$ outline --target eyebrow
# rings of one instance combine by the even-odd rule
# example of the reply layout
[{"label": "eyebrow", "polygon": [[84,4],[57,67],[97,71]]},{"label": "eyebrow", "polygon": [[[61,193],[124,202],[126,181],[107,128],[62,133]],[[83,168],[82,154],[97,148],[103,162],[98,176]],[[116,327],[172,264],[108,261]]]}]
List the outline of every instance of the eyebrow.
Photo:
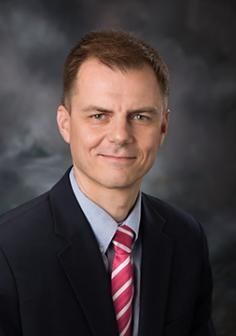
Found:
[{"label": "eyebrow", "polygon": [[[155,107],[146,106],[131,110],[128,110],[128,113],[142,113],[159,114],[161,111],[162,110],[156,107]],[[94,105],[90,105],[82,109],[83,112],[87,112],[96,111],[106,113],[111,113],[114,111],[109,109],[108,109],[98,106]]]}]

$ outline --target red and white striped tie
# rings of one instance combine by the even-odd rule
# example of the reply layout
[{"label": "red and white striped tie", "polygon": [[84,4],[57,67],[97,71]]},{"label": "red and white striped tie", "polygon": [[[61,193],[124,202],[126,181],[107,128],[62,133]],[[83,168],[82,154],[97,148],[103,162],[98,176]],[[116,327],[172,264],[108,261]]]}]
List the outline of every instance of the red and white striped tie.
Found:
[{"label": "red and white striped tie", "polygon": [[134,233],[127,225],[123,225],[118,228],[113,240],[114,251],[114,255],[112,265],[111,285],[112,291],[112,295],[116,316],[117,323],[120,336],[131,336],[132,334],[133,301],[134,293],[134,277],[133,264],[131,260],[131,253],[132,245],[134,238]]}]

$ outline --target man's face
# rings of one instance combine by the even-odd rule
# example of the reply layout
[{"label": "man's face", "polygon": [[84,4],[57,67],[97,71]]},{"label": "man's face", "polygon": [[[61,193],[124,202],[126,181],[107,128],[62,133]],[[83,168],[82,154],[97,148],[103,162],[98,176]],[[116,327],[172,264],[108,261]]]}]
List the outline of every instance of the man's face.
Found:
[{"label": "man's face", "polygon": [[72,159],[77,179],[79,183],[92,191],[101,188],[111,189],[139,187],[142,178],[153,165],[158,149],[163,140],[166,133],[168,118],[168,113],[164,108],[163,99],[153,70],[147,64],[139,69],[131,69],[124,72],[113,70],[93,58],[86,61],[82,64],[76,79],[70,99],[70,106],[67,110],[64,106],[59,106],[57,118],[59,129],[65,141],[70,144]]}]

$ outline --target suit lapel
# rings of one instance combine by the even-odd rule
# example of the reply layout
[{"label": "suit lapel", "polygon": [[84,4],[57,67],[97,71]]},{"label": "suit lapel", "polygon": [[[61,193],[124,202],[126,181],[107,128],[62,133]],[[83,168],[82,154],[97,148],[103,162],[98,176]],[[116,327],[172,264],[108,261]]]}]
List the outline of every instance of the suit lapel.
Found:
[{"label": "suit lapel", "polygon": [[162,335],[165,311],[168,293],[168,286],[172,260],[173,244],[172,240],[162,231],[166,220],[158,214],[156,207],[153,206],[151,201],[143,194],[143,202],[141,226],[142,244],[141,282],[140,310],[139,329],[139,336],[147,336],[155,334]]},{"label": "suit lapel", "polygon": [[[118,336],[115,317],[112,300],[110,293],[110,286],[107,273],[104,264],[96,239],[85,217],[76,200],[71,188],[67,172],[62,179],[49,193],[50,204],[55,225],[55,233],[63,239],[63,249],[59,250],[58,257],[61,265],[73,290],[74,294],[86,317],[89,324],[92,335],[114,336]],[[168,287],[173,251],[173,244],[172,239],[165,234],[163,230],[165,222],[164,218],[158,214],[158,211],[147,196],[143,195],[143,199],[141,223],[142,247],[141,276],[140,308],[139,329],[139,336],[148,336],[154,333],[161,335],[162,333],[168,293]]]},{"label": "suit lapel", "polygon": [[58,254],[59,260],[75,295],[78,302],[82,308],[86,317],[93,335],[114,336],[118,335],[112,300],[110,292],[110,286],[107,272],[95,237],[86,219],[75,198],[70,186],[67,173],[63,178],[51,191],[49,195],[55,224],[56,234],[64,238],[64,247]]}]

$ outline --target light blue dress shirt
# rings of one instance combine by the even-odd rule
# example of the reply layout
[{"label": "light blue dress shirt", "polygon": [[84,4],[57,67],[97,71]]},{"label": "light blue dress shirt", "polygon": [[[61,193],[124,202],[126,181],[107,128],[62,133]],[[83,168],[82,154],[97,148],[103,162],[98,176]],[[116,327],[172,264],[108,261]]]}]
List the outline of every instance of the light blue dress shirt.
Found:
[{"label": "light blue dress shirt", "polygon": [[[112,253],[111,242],[116,232],[118,225],[122,225],[123,223],[117,223],[106,211],[91,200],[81,191],[75,178],[72,167],[69,175],[72,188],[76,198],[96,237],[108,273],[111,269],[111,265]],[[132,254],[133,254],[133,259],[135,271],[135,288],[134,305],[133,328],[133,336],[137,336],[138,334],[140,303],[140,286],[141,246],[141,242],[139,232],[141,213],[141,193],[140,193],[134,207],[125,220],[124,223],[131,228],[135,234],[135,242]]]}]

